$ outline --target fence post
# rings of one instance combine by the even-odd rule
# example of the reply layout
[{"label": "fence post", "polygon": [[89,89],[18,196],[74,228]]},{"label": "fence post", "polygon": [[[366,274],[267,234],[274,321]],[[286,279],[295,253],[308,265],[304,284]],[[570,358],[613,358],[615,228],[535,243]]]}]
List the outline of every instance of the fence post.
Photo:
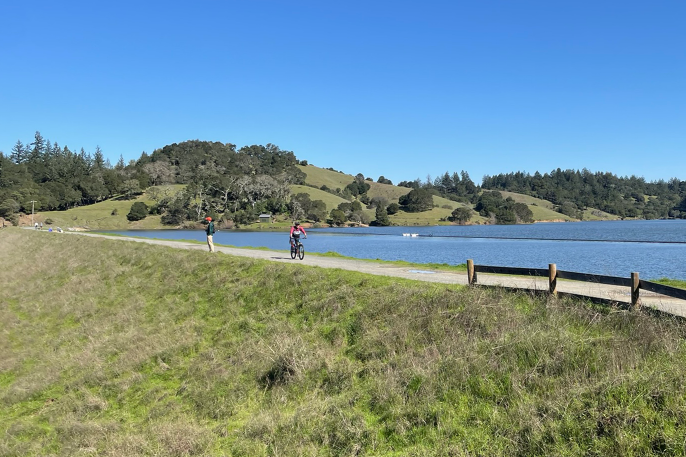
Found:
[{"label": "fence post", "polygon": [[476,284],[477,280],[476,274],[473,261],[472,259],[468,259],[467,261],[468,277],[468,285],[472,285]]},{"label": "fence post", "polygon": [[640,306],[639,293],[639,272],[631,272],[631,301],[632,309],[636,309]]},{"label": "fence post", "polygon": [[556,264],[552,263],[550,264],[549,265],[549,293],[554,296],[557,296],[557,277]]}]

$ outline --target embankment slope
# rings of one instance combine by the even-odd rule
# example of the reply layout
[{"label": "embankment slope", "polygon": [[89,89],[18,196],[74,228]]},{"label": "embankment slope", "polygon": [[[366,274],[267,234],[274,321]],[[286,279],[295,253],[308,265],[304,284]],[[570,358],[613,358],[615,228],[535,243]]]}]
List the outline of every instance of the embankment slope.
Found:
[{"label": "embankment slope", "polygon": [[680,321],[594,308],[579,302],[545,299],[495,290],[479,290],[350,272],[136,243],[16,229],[0,230],[0,319],[0,455],[92,455],[115,456],[152,455],[581,455],[682,455],[686,418],[684,325]]}]

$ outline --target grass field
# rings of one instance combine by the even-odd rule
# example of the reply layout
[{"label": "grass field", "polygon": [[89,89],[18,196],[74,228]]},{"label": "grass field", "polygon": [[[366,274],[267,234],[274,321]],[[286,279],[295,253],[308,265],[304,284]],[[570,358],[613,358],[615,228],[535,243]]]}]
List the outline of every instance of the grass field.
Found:
[{"label": "grass field", "polygon": [[317,200],[322,200],[326,205],[328,213],[333,209],[337,208],[342,203],[349,203],[349,201],[327,192],[307,186],[299,185],[291,185],[291,194],[295,195],[299,193],[307,193],[312,201]]},{"label": "grass field", "polygon": [[683,321],[599,307],[579,301],[555,299],[499,290],[432,284],[191,251],[135,243],[10,228],[0,230],[0,263],[10,266],[0,276],[0,451],[1,456],[409,456],[681,456],[685,454],[686,418],[686,325]]},{"label": "grass field", "polygon": [[138,202],[143,202],[150,206],[156,202],[149,196],[152,191],[174,193],[186,186],[178,185],[152,187],[135,199],[128,200],[124,199],[113,199],[91,205],[73,208],[66,211],[47,211],[38,213],[36,221],[44,221],[50,218],[53,222],[52,226],[61,228],[76,227],[92,229],[154,229],[161,228],[160,216],[148,216],[141,221],[129,222],[126,217],[133,203]]},{"label": "grass field", "polygon": [[511,197],[516,203],[526,203],[533,214],[534,221],[573,221],[578,220],[553,210],[553,205],[551,202],[526,195],[512,192],[500,191],[504,199],[505,198]]},{"label": "grass field", "polygon": [[331,171],[311,165],[303,166],[300,165],[297,167],[307,175],[306,182],[319,188],[325,185],[332,190],[343,189],[349,184],[353,182],[354,178],[352,175]]}]

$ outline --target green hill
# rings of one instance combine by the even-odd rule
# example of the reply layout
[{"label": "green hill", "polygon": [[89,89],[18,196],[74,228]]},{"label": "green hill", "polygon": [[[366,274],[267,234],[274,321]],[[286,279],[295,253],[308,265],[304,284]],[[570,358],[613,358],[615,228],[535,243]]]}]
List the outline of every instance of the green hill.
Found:
[{"label": "green hill", "polygon": [[[134,200],[112,199],[92,205],[73,208],[67,211],[40,212],[35,219],[39,221],[52,220],[54,226],[67,227],[82,227],[92,229],[152,229],[161,228],[160,216],[148,216],[143,221],[129,222],[126,218],[132,204],[137,201],[142,201],[151,206],[155,200],[150,196],[152,192],[178,192],[184,185],[154,186]],[[306,185],[291,185],[292,194],[307,193],[312,200],[323,200],[329,212],[347,200],[320,189],[323,185],[333,190],[343,189],[354,180],[354,176],[310,165],[304,166],[296,166],[306,174]],[[403,211],[389,217],[394,225],[432,225],[445,223],[453,210],[460,206],[473,208],[472,205],[456,202],[445,198],[434,196],[434,206],[433,210],[417,213],[407,213]],[[531,210],[535,221],[565,221],[576,220],[554,210],[551,202],[517,193],[502,191],[503,198],[512,197],[515,201],[527,204]],[[367,195],[371,198],[381,197],[390,202],[397,202],[400,197],[410,192],[409,188],[367,181],[370,186]],[[618,217],[590,208],[584,212],[584,220],[598,220],[614,219]],[[475,212],[469,222],[479,224],[490,222]],[[364,209],[371,221],[375,218],[375,209]]]},{"label": "green hill", "polygon": [[310,165],[305,166],[301,165],[297,167],[307,175],[306,183],[320,188],[325,185],[332,190],[343,189],[353,181],[354,177],[351,175],[325,169]]},{"label": "green hill", "polygon": [[648,456],[683,455],[683,438],[686,434],[686,345],[682,344],[686,326],[682,321],[601,308],[578,301],[552,299],[498,290],[433,284],[241,258],[130,242],[18,229],[0,229],[0,262],[8,266],[0,277],[0,456],[254,456],[476,456],[540,456],[559,455]]},{"label": "green hill", "polygon": [[[442,197],[435,197],[433,210],[417,213],[407,213],[402,211],[389,217],[393,224],[414,226],[439,224],[441,220],[445,220],[455,208],[460,206],[472,208],[474,206],[456,202]],[[311,165],[301,166],[297,167],[307,175],[306,183],[313,186],[320,187],[324,185],[332,189],[343,189],[354,180],[354,176],[335,171],[324,169]],[[532,211],[535,221],[562,220],[574,220],[570,217],[554,211],[552,203],[525,195],[509,192],[501,192],[504,198],[511,197],[517,202],[527,203]],[[397,202],[400,197],[410,192],[409,188],[368,181],[370,188],[367,193],[370,198],[379,197],[385,198],[390,202]],[[470,221],[478,224],[487,223],[488,219],[475,212]],[[310,194],[312,199],[321,199],[315,189],[305,187],[304,191]],[[369,214],[374,217],[373,209]],[[327,209],[329,205],[327,200]]]},{"label": "green hill", "polygon": [[111,199],[91,205],[72,208],[66,211],[47,211],[39,213],[36,220],[44,221],[49,219],[53,221],[53,226],[65,228],[70,227],[80,227],[90,229],[109,229],[113,230],[120,229],[156,229],[161,227],[160,216],[150,215],[141,221],[129,222],[126,217],[130,210],[133,203],[142,201],[151,207],[155,202],[151,196],[153,192],[174,194],[185,185],[169,185],[165,186],[153,186],[136,198],[131,200],[119,198]]},{"label": "green hill", "polygon": [[526,195],[507,191],[500,191],[504,199],[505,198],[511,197],[515,202],[527,204],[532,212],[535,221],[573,221],[578,220],[558,212],[553,209],[554,206],[551,202]]},{"label": "green hill", "polygon": [[[574,221],[579,220],[558,212],[554,210],[554,205],[550,201],[544,200],[526,195],[507,191],[500,191],[504,198],[511,197],[517,202],[528,204],[534,215],[534,220],[539,221],[557,221],[561,220],[568,221]],[[583,220],[614,220],[619,219],[619,217],[593,208],[589,208],[583,211]]]},{"label": "green hill", "polygon": [[327,211],[331,211],[331,210],[336,208],[339,204],[347,202],[347,200],[327,192],[307,186],[299,185],[291,185],[291,194],[294,195],[300,193],[305,193],[309,195],[311,200],[323,200],[327,207]]}]

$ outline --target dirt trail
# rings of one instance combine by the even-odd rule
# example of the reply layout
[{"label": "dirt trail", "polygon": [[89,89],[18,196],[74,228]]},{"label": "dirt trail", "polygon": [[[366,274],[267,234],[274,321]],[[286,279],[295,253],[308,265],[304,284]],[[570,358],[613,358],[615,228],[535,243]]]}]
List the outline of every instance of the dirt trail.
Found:
[{"label": "dirt trail", "polygon": [[[335,268],[376,275],[402,278],[429,282],[467,285],[467,273],[457,273],[384,264],[361,260],[314,256],[307,256],[302,260],[292,260],[289,253],[285,252],[215,246],[216,251],[230,255],[267,260],[267,261],[295,263],[314,267]],[[600,284],[574,281],[558,280],[558,292],[586,297],[596,298],[621,303],[631,303],[630,289],[626,287],[604,285]],[[478,273],[478,281],[479,285],[498,286],[518,289],[548,291],[548,278],[530,278]],[[653,308],[675,315],[686,317],[686,301],[685,301],[641,290],[641,306]],[[65,232],[65,233],[104,238],[115,240],[139,242],[167,246],[184,249],[208,250],[206,245],[173,240],[159,240],[105,235],[80,232]]]}]

